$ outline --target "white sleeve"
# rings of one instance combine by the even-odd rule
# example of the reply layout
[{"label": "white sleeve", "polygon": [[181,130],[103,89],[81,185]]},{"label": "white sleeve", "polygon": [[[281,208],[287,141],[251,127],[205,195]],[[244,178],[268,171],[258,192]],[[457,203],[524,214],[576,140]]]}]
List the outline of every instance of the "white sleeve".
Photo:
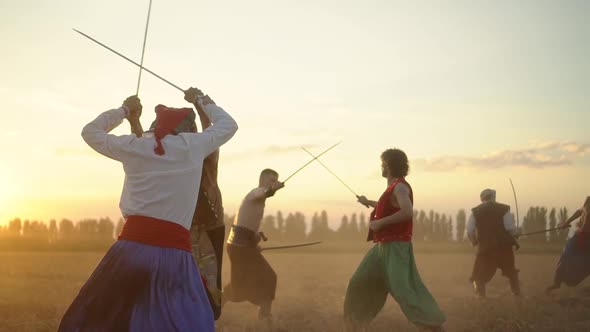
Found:
[{"label": "white sleeve", "polygon": [[476,222],[475,218],[473,214],[471,214],[468,220],[466,227],[467,236],[472,242],[475,241],[476,237],[475,238],[476,228]]},{"label": "white sleeve", "polygon": [[512,213],[511,214],[509,210],[503,217],[503,221],[504,227],[510,234],[514,236],[519,234],[519,231],[515,224],[515,222]]},{"label": "white sleeve", "polygon": [[122,107],[117,109],[113,109],[102,113],[95,119],[86,125],[82,130],[81,135],[85,142],[96,151],[110,158],[121,161],[123,157],[125,149],[135,137],[135,135],[127,135],[119,136],[107,134],[112,130],[122,123],[122,122],[125,117],[125,111]]},{"label": "white sleeve", "polygon": [[[205,129],[202,133],[191,135],[191,143],[197,145],[204,150],[206,156],[208,156],[232,138],[238,128],[238,126],[234,119],[220,107],[213,103],[209,103],[202,106],[203,110],[211,121],[212,125]],[[202,105],[201,97],[196,101]]]}]

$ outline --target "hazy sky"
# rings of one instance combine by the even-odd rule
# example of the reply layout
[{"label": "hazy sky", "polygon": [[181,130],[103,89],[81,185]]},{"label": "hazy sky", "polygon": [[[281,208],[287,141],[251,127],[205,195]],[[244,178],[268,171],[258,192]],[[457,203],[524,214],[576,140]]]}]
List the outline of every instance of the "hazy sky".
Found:
[{"label": "hazy sky", "polygon": [[[154,0],[144,65],[182,87],[198,86],[235,117],[241,128],[233,139],[222,148],[219,180],[227,213],[233,214],[245,194],[256,185],[259,171],[267,167],[275,168],[283,178],[310,159],[300,148],[303,144],[316,154],[339,140],[343,143],[321,159],[359,193],[376,199],[386,186],[380,172],[380,153],[391,146],[404,149],[411,160],[410,182],[414,187],[416,208],[451,212],[476,205],[481,188],[497,188],[499,200],[513,204],[508,177],[515,182],[522,217],[530,205],[577,207],[590,192],[587,178],[590,174],[590,26],[588,1],[282,1],[224,1]],[[75,27],[139,61],[149,1],[0,0],[0,96],[3,102],[0,137],[0,225],[17,216],[33,219],[101,217],[119,218],[118,201],[123,179],[122,166],[93,152],[80,138],[81,128],[101,112],[119,106],[125,97],[134,94],[139,69],[71,31]],[[309,215],[326,208],[335,222],[342,214],[363,211],[352,194],[316,163],[290,180],[285,189],[267,202],[267,211],[301,211]],[[140,93],[144,107],[143,124],[147,128],[155,116],[152,108],[159,103],[174,106],[187,106],[180,92],[144,73]],[[125,134],[130,128],[125,122],[114,133]]]}]

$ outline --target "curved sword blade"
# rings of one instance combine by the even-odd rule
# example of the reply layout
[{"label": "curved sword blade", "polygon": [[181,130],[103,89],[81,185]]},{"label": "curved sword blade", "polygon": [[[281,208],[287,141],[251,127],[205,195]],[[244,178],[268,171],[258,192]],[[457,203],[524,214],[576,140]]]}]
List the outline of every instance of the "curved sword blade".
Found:
[{"label": "curved sword blade", "polygon": [[300,244],[292,245],[279,246],[267,247],[261,248],[261,251],[273,250],[284,249],[302,247],[316,245],[322,243],[322,241],[316,241],[318,242],[313,242]]},{"label": "curved sword blade", "polygon": [[525,236],[544,233],[556,230],[559,230],[569,228],[572,226],[570,225],[565,225],[567,226],[563,226],[551,228],[543,230],[526,233],[520,235],[520,237]]},{"label": "curved sword blade", "polygon": [[519,222],[519,211],[517,198],[514,186],[512,181],[510,177],[509,179],[512,189],[513,193],[515,202],[516,216],[516,226],[519,227],[520,227]]}]

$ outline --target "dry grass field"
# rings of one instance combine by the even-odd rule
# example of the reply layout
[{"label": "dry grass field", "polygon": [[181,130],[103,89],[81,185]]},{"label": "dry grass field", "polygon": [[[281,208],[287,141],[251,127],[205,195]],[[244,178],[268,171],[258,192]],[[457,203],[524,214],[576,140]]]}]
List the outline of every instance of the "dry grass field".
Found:
[{"label": "dry grass field", "polygon": [[[473,296],[468,279],[473,257],[471,253],[426,253],[416,244],[417,260],[421,276],[447,315],[446,331],[474,332],[479,331],[590,331],[590,280],[573,289],[564,288],[549,296],[544,294],[544,287],[550,283],[557,255],[553,254],[518,254],[517,264],[521,270],[523,297],[516,299],[511,294],[506,280],[498,273],[488,288],[489,299],[479,300]],[[279,282],[272,326],[267,326],[256,321],[256,308],[248,303],[230,303],[226,305],[222,317],[217,323],[217,330],[226,332],[247,331],[343,331],[341,313],[344,294],[347,282],[363,255],[362,251],[321,250],[318,248],[268,252],[267,257],[279,275]],[[62,315],[104,253],[82,253],[0,252],[0,331],[20,332],[29,331],[55,331]],[[415,327],[407,322],[394,301],[390,297],[384,309],[370,326],[370,331],[418,331]],[[224,277],[229,275],[229,265],[224,266]]]}]

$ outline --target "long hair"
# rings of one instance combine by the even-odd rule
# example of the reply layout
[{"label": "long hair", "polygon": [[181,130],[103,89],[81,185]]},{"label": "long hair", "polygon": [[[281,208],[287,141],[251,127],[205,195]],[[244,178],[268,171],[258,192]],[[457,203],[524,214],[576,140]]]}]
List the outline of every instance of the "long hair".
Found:
[{"label": "long hair", "polygon": [[408,175],[409,169],[409,164],[407,156],[402,150],[394,148],[395,149],[388,149],[382,153],[381,158],[387,165],[389,170],[389,174],[394,177],[404,177]]}]

